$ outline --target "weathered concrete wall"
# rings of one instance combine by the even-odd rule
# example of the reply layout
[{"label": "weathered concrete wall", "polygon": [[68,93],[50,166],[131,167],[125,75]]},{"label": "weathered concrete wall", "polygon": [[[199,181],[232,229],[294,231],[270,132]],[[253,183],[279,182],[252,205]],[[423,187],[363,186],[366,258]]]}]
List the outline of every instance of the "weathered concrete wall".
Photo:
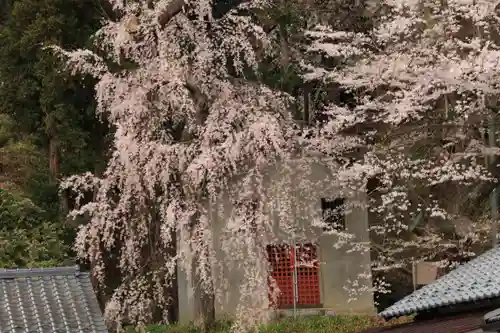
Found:
[{"label": "weathered concrete wall", "polygon": [[182,269],[178,268],[178,278],[179,306],[179,321],[182,323],[187,323],[194,320],[194,291],[190,280]]},{"label": "weathered concrete wall", "polygon": [[[371,277],[366,275],[370,270],[370,251],[349,251],[350,247],[344,247],[337,249],[333,246],[337,241],[337,235],[321,235],[320,242],[320,251],[322,266],[321,264],[320,271],[323,288],[322,300],[324,308],[332,309],[337,313],[351,313],[376,314],[373,297]],[[355,236],[352,242],[363,243],[369,246],[369,238],[367,214],[366,209],[358,208],[360,209],[353,209],[346,217],[346,226],[347,232]],[[356,202],[363,201],[365,195],[357,193]],[[351,283],[347,283],[350,279]]]},{"label": "weathered concrete wall", "polygon": [[[318,162],[297,162],[297,165],[279,166],[270,169],[265,183],[269,184],[266,192],[269,218],[273,220],[272,227],[268,235],[262,235],[262,239],[274,239],[273,243],[291,243],[292,239],[288,228],[284,228],[283,219],[293,219],[299,231],[296,236],[296,243],[314,242],[319,245],[321,302],[324,308],[333,310],[337,313],[374,313],[373,295],[371,291],[371,278],[359,280],[358,275],[365,273],[370,264],[370,252],[361,253],[357,252],[347,253],[351,247],[334,248],[339,236],[324,234],[321,229],[313,225],[314,220],[321,218],[321,198],[344,197],[347,203],[351,202],[362,203],[366,200],[364,193],[355,193],[341,194],[334,177],[329,173],[329,169]],[[248,274],[255,274],[266,270],[267,261],[263,258],[256,260],[237,250],[229,253],[221,249],[222,243],[227,240],[223,234],[231,208],[229,204],[229,197],[221,198],[221,203],[213,219],[213,239],[217,260],[220,264],[213,268],[213,279],[218,290],[226,290],[216,302],[216,313],[218,317],[235,315],[238,305],[245,305],[246,300],[239,291],[245,279],[245,266]],[[351,210],[345,217],[347,232],[356,236],[351,242],[369,242],[367,213],[365,209],[358,207]],[[186,322],[194,319],[193,292],[184,272],[179,271],[179,291],[180,321]],[[368,289],[356,296],[356,300],[349,302],[350,295],[345,288],[348,280],[358,280],[357,290]],[[267,279],[260,281],[261,287],[254,290],[265,300],[260,306],[267,309]],[[286,186],[275,186],[283,182]],[[290,199],[284,203],[283,198]]]}]

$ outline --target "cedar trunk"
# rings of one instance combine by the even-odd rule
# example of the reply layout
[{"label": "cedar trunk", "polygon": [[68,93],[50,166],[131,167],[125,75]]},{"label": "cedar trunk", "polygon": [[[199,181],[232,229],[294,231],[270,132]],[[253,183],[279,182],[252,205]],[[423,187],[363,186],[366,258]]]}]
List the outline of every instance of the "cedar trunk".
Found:
[{"label": "cedar trunk", "polygon": [[51,175],[55,181],[59,174],[59,166],[58,151],[58,147],[57,140],[53,137],[52,136],[49,140],[49,168]]}]

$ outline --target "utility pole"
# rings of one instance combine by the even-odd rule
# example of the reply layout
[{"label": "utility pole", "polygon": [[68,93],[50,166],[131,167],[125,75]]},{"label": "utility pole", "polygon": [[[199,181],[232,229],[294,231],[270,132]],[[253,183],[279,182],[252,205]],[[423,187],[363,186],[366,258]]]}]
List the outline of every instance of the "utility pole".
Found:
[{"label": "utility pole", "polygon": [[[498,220],[498,198],[497,191],[498,187],[496,185],[493,189],[490,194],[490,202],[491,210],[492,228],[491,232],[492,242],[492,247],[497,247]],[[489,160],[490,167],[496,168],[496,165],[492,165],[495,163],[495,157],[494,148],[496,148],[495,125],[495,114],[493,113],[494,109],[492,111],[490,108],[491,114],[488,135],[489,146],[491,150],[490,153],[490,162]]]},{"label": "utility pole", "polygon": [[[497,106],[497,98],[488,98],[483,95],[483,104],[485,108],[489,111],[490,115],[488,130],[488,144],[490,151],[486,158],[488,162],[487,165],[488,170],[494,170],[498,167],[495,165],[496,138],[496,130],[495,126]],[[499,214],[498,209],[498,186],[496,183],[494,187],[490,194],[491,220],[491,235],[492,247],[496,248],[498,243],[497,239],[498,229]]]},{"label": "utility pole", "polygon": [[294,237],[292,252],[293,251],[292,256],[293,254],[293,314],[294,320],[297,316],[297,312],[298,294],[298,284],[297,263],[297,244]]}]

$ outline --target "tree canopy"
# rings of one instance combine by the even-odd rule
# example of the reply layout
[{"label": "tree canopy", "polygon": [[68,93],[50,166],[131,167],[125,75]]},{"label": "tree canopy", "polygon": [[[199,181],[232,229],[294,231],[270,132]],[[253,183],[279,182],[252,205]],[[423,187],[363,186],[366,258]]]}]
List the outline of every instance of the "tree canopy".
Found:
[{"label": "tree canopy", "polygon": [[[379,279],[389,270],[405,270],[411,262],[423,260],[442,261],[443,266],[468,257],[490,244],[491,233],[497,227],[486,200],[495,190],[498,178],[497,117],[499,44],[497,27],[498,11],[494,0],[429,2],[416,0],[351,1],[237,1],[185,0],[109,1],[16,0],[0,2],[0,181],[5,189],[0,195],[0,212],[8,218],[0,227],[0,233],[20,235],[0,255],[3,264],[15,266],[60,263],[71,254],[65,245],[72,241],[79,261],[90,263],[108,320],[116,324],[175,321],[176,271],[181,268],[195,284],[202,320],[209,323],[214,311],[214,298],[224,293],[211,279],[217,265],[241,266],[247,273],[241,293],[246,305],[237,309],[240,325],[257,323],[270,300],[254,296],[267,282],[264,245],[275,240],[270,212],[279,201],[279,223],[291,239],[307,232],[294,218],[297,210],[317,217],[317,206],[309,200],[296,201],[295,192],[312,199],[318,191],[368,192],[368,202],[357,202],[369,211],[371,243],[354,242],[350,236],[335,230],[323,231],[339,236],[335,246],[355,251],[372,251],[372,265],[363,276],[375,276],[374,290],[385,291],[387,284]],[[220,243],[228,258],[222,264],[214,252],[214,221],[223,220]],[[312,176],[314,163],[320,164],[335,181],[319,182]],[[325,227],[318,215],[314,226]],[[226,196],[231,208],[221,206]],[[355,296],[356,281],[351,281],[351,288]],[[269,180],[277,172],[279,181]],[[69,240],[63,246],[56,239]]]},{"label": "tree canopy", "polygon": [[[168,283],[175,274],[176,263],[189,272],[209,297],[215,291],[210,272],[216,260],[212,243],[212,214],[207,207],[216,207],[219,197],[229,192],[233,205],[222,233],[242,229],[221,246],[233,256],[236,248],[252,254],[248,269],[253,269],[242,296],[251,298],[252,290],[268,277],[265,268],[259,271],[265,234],[273,223],[266,212],[266,170],[279,162],[284,181],[273,186],[280,189],[280,224],[289,225],[290,235],[301,231],[290,214],[295,209],[314,210],[307,201],[299,208],[285,206],[292,193],[288,190],[293,171],[286,166],[298,164],[308,173],[307,161],[320,160],[336,178],[339,186],[356,192],[365,187],[369,179],[378,178],[380,195],[370,203],[370,211],[377,217],[370,225],[378,250],[374,270],[402,266],[406,260],[435,259],[452,246],[462,254],[468,251],[462,239],[456,238],[455,220],[465,214],[437,195],[450,186],[459,194],[495,181],[488,165],[481,164],[486,152],[481,138],[473,138],[466,132],[492,113],[486,111],[497,92],[495,65],[497,51],[487,23],[496,19],[490,0],[465,5],[460,2],[429,4],[417,1],[384,1],[377,5],[363,1],[349,20],[317,14],[294,22],[294,11],[285,11],[282,2],[239,1],[215,16],[213,2],[202,0],[186,4],[181,1],[111,2],[120,15],[118,20],[108,21],[98,33],[100,53],[89,49],[72,51],[56,48],[75,73],[89,73],[97,77],[97,111],[116,127],[112,147],[113,154],[102,177],[88,174],[69,178],[63,185],[80,191],[98,187],[96,198],[74,210],[73,215],[89,214],[91,222],[80,230],[77,241],[80,256],[95,263],[94,269],[104,282],[109,253],[117,253],[122,281],[107,306],[107,317],[141,322],[150,320],[150,304],[162,307],[169,303],[151,289],[157,283]],[[291,68],[297,81],[296,88],[275,84],[260,75],[272,64],[281,70]],[[305,177],[293,185],[312,195],[318,184]],[[463,35],[463,26],[477,26],[478,35]],[[171,251],[177,233],[187,246]],[[359,250],[364,247],[341,237],[342,245]],[[255,312],[268,300],[254,299]],[[311,108],[310,93],[320,93]],[[478,223],[474,233],[481,234],[485,229]],[[338,16],[349,11],[338,4]],[[306,8],[309,4],[297,2],[295,8]],[[236,192],[230,185],[237,179],[239,184]],[[476,236],[466,235],[468,240],[479,241]],[[451,234],[442,231],[451,224]]]}]

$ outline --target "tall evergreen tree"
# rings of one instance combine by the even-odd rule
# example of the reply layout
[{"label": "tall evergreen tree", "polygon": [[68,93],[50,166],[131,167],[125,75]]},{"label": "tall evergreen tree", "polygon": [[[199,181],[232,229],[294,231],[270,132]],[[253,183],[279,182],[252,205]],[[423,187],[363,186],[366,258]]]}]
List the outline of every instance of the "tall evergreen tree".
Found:
[{"label": "tall evergreen tree", "polygon": [[[23,211],[23,216],[5,215],[0,224],[0,244],[4,235],[20,235],[0,256],[0,266],[33,266],[49,264],[63,264],[62,260],[67,257],[68,245],[73,244],[74,230],[62,222],[58,193],[58,181],[63,175],[95,169],[102,140],[102,126],[94,116],[94,87],[92,79],[85,77],[74,77],[65,72],[60,61],[44,48],[45,45],[55,44],[72,49],[85,46],[91,34],[98,28],[101,8],[98,1],[88,0],[81,1],[53,0],[0,0],[0,181],[9,200],[0,202],[0,211],[11,211],[11,207],[23,206],[26,201],[35,208]],[[37,254],[29,249],[31,245],[41,240],[45,240],[45,244],[61,244],[62,246],[39,247]],[[17,219],[29,221],[29,226],[19,224]]]},{"label": "tall evergreen tree", "polygon": [[28,138],[44,153],[46,170],[40,170],[45,179],[39,179],[33,187],[24,189],[49,204],[57,202],[57,180],[60,175],[83,171],[92,168],[101,139],[100,127],[94,116],[93,80],[85,77],[72,77],[62,70],[60,61],[44,48],[44,45],[55,44],[72,49],[85,46],[91,33],[99,27],[100,5],[93,0],[75,1],[51,0],[47,1],[33,0],[20,0],[14,1],[2,0],[0,7],[5,18],[4,23],[0,28],[0,112],[9,115],[13,122],[13,130],[16,134],[16,140],[24,140]]}]

